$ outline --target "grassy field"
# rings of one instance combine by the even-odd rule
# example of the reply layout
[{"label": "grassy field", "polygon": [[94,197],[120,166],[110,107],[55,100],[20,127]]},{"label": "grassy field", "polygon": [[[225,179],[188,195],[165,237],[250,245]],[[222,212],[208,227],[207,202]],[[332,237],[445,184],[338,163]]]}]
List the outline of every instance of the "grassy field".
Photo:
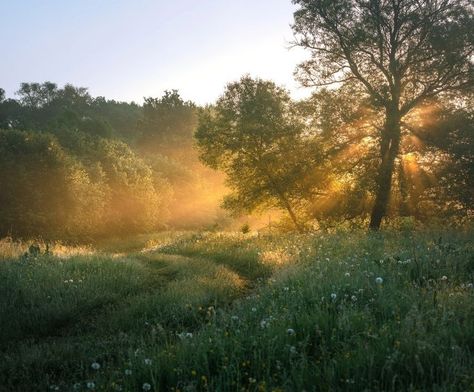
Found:
[{"label": "grassy field", "polygon": [[5,391],[304,391],[474,391],[474,266],[473,231],[433,232],[391,231],[369,235],[364,232],[261,236],[226,233],[164,233],[137,237],[126,241],[118,239],[91,247],[71,248],[53,244],[47,254],[27,251],[28,245],[6,240],[0,241],[0,390]]}]

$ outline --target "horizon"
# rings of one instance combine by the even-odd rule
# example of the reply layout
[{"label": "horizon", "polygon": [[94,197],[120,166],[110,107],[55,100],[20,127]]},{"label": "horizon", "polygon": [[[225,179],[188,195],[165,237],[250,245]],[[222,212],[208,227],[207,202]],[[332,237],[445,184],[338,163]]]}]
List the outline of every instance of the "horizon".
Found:
[{"label": "horizon", "polygon": [[74,4],[51,0],[44,2],[31,0],[26,2],[1,4],[0,11],[5,17],[5,29],[14,33],[10,39],[1,43],[2,52],[9,54],[0,66],[0,87],[5,89],[7,97],[14,98],[22,82],[52,82],[60,86],[67,84],[87,88],[91,96],[100,96],[119,101],[143,103],[143,98],[161,96],[165,90],[177,89],[184,99],[203,105],[213,103],[223,92],[226,85],[246,74],[264,79],[269,79],[289,90],[293,98],[298,99],[308,95],[310,89],[301,87],[292,75],[296,67],[307,55],[299,48],[289,48],[292,37],[291,25],[295,6],[287,0],[265,0],[255,4],[249,0],[240,1],[236,4],[227,4],[214,0],[206,0],[198,5],[190,0],[185,0],[172,4],[161,1],[142,0],[132,4],[122,0],[107,0],[98,4],[90,0]]}]

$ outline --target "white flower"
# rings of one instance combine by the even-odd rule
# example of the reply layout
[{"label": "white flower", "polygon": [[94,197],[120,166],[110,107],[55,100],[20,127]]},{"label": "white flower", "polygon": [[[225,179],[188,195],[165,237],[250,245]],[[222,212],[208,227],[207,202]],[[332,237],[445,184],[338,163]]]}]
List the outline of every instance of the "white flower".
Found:
[{"label": "white flower", "polygon": [[192,338],[193,336],[193,334],[189,332],[183,332],[176,335],[182,340],[188,338]]},{"label": "white flower", "polygon": [[290,351],[292,354],[296,354],[297,352],[296,347],[292,346],[290,346]]},{"label": "white flower", "polygon": [[151,385],[148,383],[144,383],[142,387],[143,390],[146,391],[150,391],[151,389]]},{"label": "white flower", "polygon": [[87,382],[86,386],[87,386],[88,389],[94,389],[95,387],[95,383],[93,382]]},{"label": "white flower", "polygon": [[473,284],[471,283],[469,283],[465,286],[468,288],[472,288],[473,286]]},{"label": "white flower", "polygon": [[94,362],[91,364],[91,368],[95,370],[101,369],[100,368],[100,364],[96,362]]},{"label": "white flower", "polygon": [[238,321],[239,319],[239,317],[235,315],[234,315],[231,317],[232,321]]},{"label": "white flower", "polygon": [[289,291],[289,287],[284,287],[284,291]]},{"label": "white flower", "polygon": [[252,310],[252,312],[256,312],[258,310],[254,307],[250,310]]},{"label": "white flower", "polygon": [[383,283],[383,278],[381,277],[377,277],[375,280],[376,284],[380,284],[379,285]]},{"label": "white flower", "polygon": [[335,293],[331,293],[330,297],[331,297],[332,300],[336,300],[337,296],[337,294]]},{"label": "white flower", "polygon": [[144,359],[144,361],[145,365],[149,365],[148,366],[152,364],[152,360],[148,358]]},{"label": "white flower", "polygon": [[130,369],[125,369],[124,373],[128,376],[132,374],[132,370]]},{"label": "white flower", "polygon": [[269,322],[266,320],[262,320],[260,323],[260,327],[263,329],[268,327],[269,326]]},{"label": "white flower", "polygon": [[290,328],[288,329],[287,330],[287,334],[290,335],[294,335],[295,333],[294,329]]},{"label": "white flower", "polygon": [[352,301],[355,302],[357,301],[357,297],[354,295],[352,295],[351,298]]},{"label": "white flower", "polygon": [[346,272],[345,275],[346,277],[350,277],[350,273],[348,272]]},{"label": "white flower", "polygon": [[448,279],[446,275],[442,276],[441,279],[442,281],[446,281]]}]

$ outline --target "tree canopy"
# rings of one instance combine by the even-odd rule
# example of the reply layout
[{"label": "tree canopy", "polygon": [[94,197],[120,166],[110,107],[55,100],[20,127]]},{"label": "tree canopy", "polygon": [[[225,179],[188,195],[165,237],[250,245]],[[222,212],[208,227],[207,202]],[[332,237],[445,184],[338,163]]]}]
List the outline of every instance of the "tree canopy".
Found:
[{"label": "tree canopy", "polygon": [[226,197],[224,205],[234,211],[245,211],[250,212],[261,206],[282,208],[288,213],[296,228],[300,230],[304,227],[297,214],[301,203],[316,191],[310,179],[316,171],[318,164],[318,151],[315,139],[310,137],[287,92],[271,82],[245,76],[239,81],[228,85],[225,92],[213,107],[207,108],[201,114],[196,136],[203,161],[214,168],[223,170],[227,175],[229,185],[233,192]]},{"label": "tree canopy", "polygon": [[312,57],[299,67],[298,76],[305,85],[314,86],[354,84],[370,98],[370,105],[382,112],[384,123],[377,136],[380,147],[379,166],[377,177],[377,186],[370,224],[371,228],[378,229],[387,210],[391,189],[395,162],[400,152],[402,119],[418,106],[439,95],[472,89],[474,81],[474,66],[472,59],[474,52],[474,25],[473,8],[469,1],[442,0],[438,1],[388,0],[294,0],[299,7],[295,14],[294,30],[297,44],[309,50]]}]

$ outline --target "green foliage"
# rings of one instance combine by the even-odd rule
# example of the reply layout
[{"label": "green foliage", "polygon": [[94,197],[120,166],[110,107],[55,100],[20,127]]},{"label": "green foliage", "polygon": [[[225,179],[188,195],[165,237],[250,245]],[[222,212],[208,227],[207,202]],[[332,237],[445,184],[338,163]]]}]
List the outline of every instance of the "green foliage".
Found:
[{"label": "green foliage", "polygon": [[177,90],[168,91],[160,98],[154,98],[150,97],[146,98],[143,107],[143,118],[139,125],[139,129],[141,136],[137,143],[138,147],[142,150],[148,152],[156,152],[158,151],[167,156],[185,158],[192,146],[192,138],[196,125],[197,120],[196,115],[196,107],[192,102],[183,100]]},{"label": "green foliage", "polygon": [[[304,85],[318,87],[329,85],[342,86],[349,84],[355,86],[361,93],[366,103],[379,112],[384,124],[373,127],[378,131],[374,134],[379,150],[377,161],[376,184],[370,224],[370,229],[379,229],[383,219],[388,213],[395,167],[401,151],[401,144],[410,128],[405,125],[406,118],[422,104],[445,94],[470,92],[474,84],[474,65],[472,61],[474,13],[469,1],[446,0],[438,2],[415,2],[403,0],[394,2],[376,0],[370,2],[347,0],[294,0],[298,6],[293,27],[296,39],[296,44],[311,51],[311,58],[300,65],[297,75]],[[360,99],[360,93],[353,98]]]},{"label": "green foliage", "polygon": [[165,181],[153,176],[151,169],[122,142],[105,139],[98,139],[82,134],[71,133],[64,148],[52,134],[17,131],[13,130],[0,130],[0,181],[3,185],[0,197],[0,233],[26,237],[42,236],[48,238],[70,238],[107,233],[128,232],[144,232],[163,226],[166,215],[166,201],[169,197],[169,186]]},{"label": "green foliage", "polygon": [[0,130],[0,181],[2,188],[0,195],[0,233],[27,236],[44,236],[60,237],[74,232],[78,234],[93,230],[94,224],[101,218],[100,207],[104,194],[100,184],[93,184],[83,165],[76,159],[67,154],[54,137],[50,135],[10,130]]},{"label": "green foliage", "polygon": [[[321,234],[258,236],[219,233],[181,234],[177,237],[158,235],[153,242],[153,250],[112,258],[106,255],[77,256],[64,260],[51,255],[41,255],[27,263],[13,260],[0,262],[0,278],[5,284],[0,287],[0,354],[0,383],[5,390],[87,389],[86,382],[94,382],[97,390],[138,390],[148,382],[154,391],[191,388],[195,390],[311,390],[316,383],[323,390],[339,391],[420,390],[459,391],[472,389],[474,318],[473,283],[474,275],[472,231],[444,232],[418,232],[407,224],[403,230],[369,235],[361,231]],[[97,362],[101,367],[95,370],[91,365]],[[153,240],[140,237],[137,242]]]},{"label": "green foliage", "polygon": [[242,233],[243,234],[248,234],[250,232],[250,228],[249,224],[245,223],[245,224],[241,226],[240,230]]},{"label": "green foliage", "polygon": [[102,97],[92,98],[86,88],[78,87],[67,84],[62,88],[51,82],[43,83],[22,83],[18,92],[19,100],[0,100],[0,127],[32,131],[53,132],[60,130],[77,130],[94,135],[104,137],[118,137],[130,142],[134,140],[138,121],[142,113],[142,109],[134,103],[127,103],[108,100]]},{"label": "green foliage", "polygon": [[224,94],[217,102],[215,106],[202,111],[195,136],[200,150],[202,160],[212,168],[223,170],[227,174],[228,184],[233,192],[226,199],[223,206],[235,212],[251,212],[260,207],[276,207],[287,211],[297,228],[301,230],[302,226],[296,214],[300,203],[313,193],[318,184],[308,181],[320,162],[315,138],[310,138],[287,92],[273,83],[245,76],[239,81],[228,85]]}]

